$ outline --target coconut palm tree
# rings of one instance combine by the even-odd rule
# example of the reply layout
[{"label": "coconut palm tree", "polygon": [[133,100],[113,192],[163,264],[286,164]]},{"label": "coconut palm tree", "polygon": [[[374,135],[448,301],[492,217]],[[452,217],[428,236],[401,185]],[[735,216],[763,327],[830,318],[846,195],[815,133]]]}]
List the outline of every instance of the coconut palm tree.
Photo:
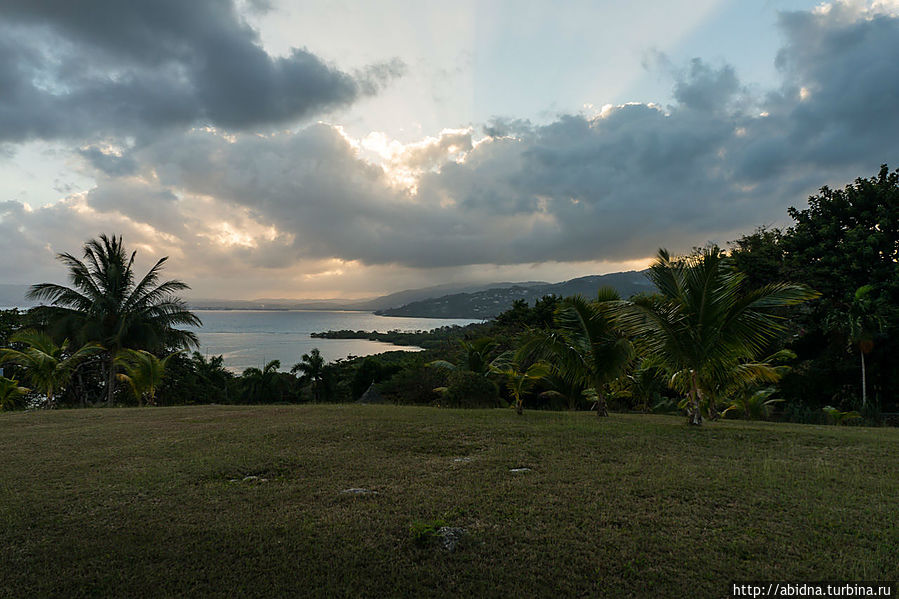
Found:
[{"label": "coconut palm tree", "polygon": [[83,260],[68,253],[59,254],[57,258],[67,267],[71,287],[49,283],[34,285],[29,292],[29,298],[50,302],[42,311],[55,330],[82,343],[99,343],[106,351],[106,384],[108,405],[112,407],[115,383],[115,358],[123,348],[161,351],[170,348],[198,347],[198,340],[193,332],[177,329],[179,325],[198,326],[202,323],[176,294],[190,287],[178,280],[159,282],[160,274],[167,257],[162,257],[138,282],[134,269],[135,252],[128,254],[120,237],[101,234],[98,239],[89,240],[83,247]]},{"label": "coconut palm tree", "polygon": [[534,332],[521,351],[540,356],[550,363],[555,374],[567,381],[569,387],[585,389],[584,394],[595,401],[598,416],[608,416],[608,409],[606,389],[608,384],[622,374],[634,356],[633,344],[621,333],[614,320],[613,310],[621,298],[614,289],[606,287],[599,290],[596,300],[591,301],[581,296],[565,298],[558,307],[555,316],[555,330]]},{"label": "coconut palm tree", "polygon": [[744,283],[746,276],[733,268],[728,258],[716,247],[704,249],[687,258],[673,258],[662,248],[647,275],[660,293],[635,298],[619,305],[619,322],[630,333],[638,336],[650,354],[655,355],[671,374],[670,386],[688,396],[687,408],[689,423],[698,425],[702,423],[701,404],[715,399],[715,393],[722,381],[741,376],[741,372],[757,381],[760,369],[743,365],[735,371],[735,366],[752,363],[765,349],[767,344],[785,329],[785,319],[771,310],[798,304],[819,296],[806,286],[789,283],[770,284],[755,290],[747,290]]},{"label": "coconut palm tree", "polygon": [[535,362],[524,369],[514,358],[511,352],[506,352],[491,363],[491,371],[505,377],[507,387],[514,400],[517,414],[523,415],[523,395],[530,390],[537,381],[545,378],[551,373],[551,366],[544,362]]},{"label": "coconut palm tree", "polygon": [[874,286],[866,285],[856,290],[849,311],[847,321],[850,346],[857,348],[860,356],[861,376],[862,409],[866,408],[867,400],[866,363],[865,356],[873,350],[875,337],[883,328],[883,319],[877,312],[876,304],[870,298]]},{"label": "coconut palm tree", "polygon": [[155,405],[156,393],[165,375],[165,371],[168,361],[174,356],[178,355],[183,352],[174,352],[161,359],[149,352],[142,350],[123,349],[115,359],[115,364],[125,371],[117,375],[118,380],[128,383],[138,401],[139,406],[143,406],[146,400],[147,405]]},{"label": "coconut palm tree", "polygon": [[325,368],[325,362],[318,348],[313,348],[309,354],[303,354],[300,361],[292,367],[290,372],[294,374],[300,374],[300,380],[306,382],[310,383],[314,401],[319,402],[321,398],[321,391],[324,384]]},{"label": "coconut palm tree", "polygon": [[493,361],[491,357],[498,346],[498,342],[491,337],[483,337],[473,340],[460,339],[459,343],[464,353],[462,361],[458,364],[443,360],[436,360],[429,362],[427,366],[452,370],[463,369],[485,376],[491,373],[491,366]]},{"label": "coconut palm tree", "polygon": [[19,381],[0,376],[0,411],[13,410],[20,406],[19,402],[30,390],[27,388],[19,386]]},{"label": "coconut palm tree", "polygon": [[65,343],[61,346],[56,345],[48,334],[28,330],[18,332],[10,337],[11,342],[26,345],[25,349],[19,350],[8,348],[0,349],[0,363],[11,362],[25,369],[29,381],[34,389],[47,397],[46,408],[56,408],[56,395],[68,382],[74,370],[82,360],[102,350],[97,344],[88,344],[70,352]]},{"label": "coconut palm tree", "polygon": [[251,367],[244,370],[240,379],[244,400],[248,403],[262,403],[280,400],[284,386],[279,371],[281,364],[279,360],[273,360],[264,365],[263,369]]}]

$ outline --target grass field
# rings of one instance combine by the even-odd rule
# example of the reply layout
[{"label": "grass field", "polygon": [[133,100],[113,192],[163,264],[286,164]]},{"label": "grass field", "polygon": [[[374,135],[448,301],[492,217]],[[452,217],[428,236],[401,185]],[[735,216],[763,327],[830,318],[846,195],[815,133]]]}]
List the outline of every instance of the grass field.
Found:
[{"label": "grass field", "polygon": [[[586,413],[528,413],[518,418],[511,410],[461,411],[385,406],[203,407],[96,410],[0,414],[0,596],[261,596],[594,596],[723,597],[734,580],[896,580],[899,574],[899,430],[723,422],[695,429],[670,416],[614,415],[604,421]],[[436,543],[417,543],[409,527],[440,521],[467,531],[456,551],[446,552]],[[347,488],[367,488],[377,494],[344,494]]]}]

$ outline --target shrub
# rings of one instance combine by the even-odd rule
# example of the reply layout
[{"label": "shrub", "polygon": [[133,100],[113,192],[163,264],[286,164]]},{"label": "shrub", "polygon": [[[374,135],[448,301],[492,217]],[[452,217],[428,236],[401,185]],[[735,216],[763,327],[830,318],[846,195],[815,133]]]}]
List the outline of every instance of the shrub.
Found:
[{"label": "shrub", "polygon": [[449,376],[448,386],[440,404],[446,407],[463,408],[495,408],[501,406],[498,386],[494,382],[479,374],[470,371],[458,370],[452,372]]}]

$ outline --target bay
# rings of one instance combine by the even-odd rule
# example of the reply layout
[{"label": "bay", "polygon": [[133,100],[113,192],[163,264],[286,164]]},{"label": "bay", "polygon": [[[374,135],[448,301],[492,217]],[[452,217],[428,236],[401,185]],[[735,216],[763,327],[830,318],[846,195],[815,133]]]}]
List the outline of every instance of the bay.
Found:
[{"label": "bay", "polygon": [[420,348],[359,339],[330,339],[312,338],[311,333],[332,330],[375,331],[379,332],[429,330],[443,326],[464,325],[480,321],[471,319],[439,319],[378,316],[370,312],[350,311],[288,310],[281,311],[231,310],[196,310],[195,314],[202,320],[203,326],[192,329],[199,337],[201,353],[209,357],[222,355],[225,366],[236,373],[250,367],[262,368],[270,360],[280,360],[282,370],[289,370],[292,365],[300,361],[302,355],[317,347],[327,362],[350,356],[365,356],[393,350],[419,351]]}]

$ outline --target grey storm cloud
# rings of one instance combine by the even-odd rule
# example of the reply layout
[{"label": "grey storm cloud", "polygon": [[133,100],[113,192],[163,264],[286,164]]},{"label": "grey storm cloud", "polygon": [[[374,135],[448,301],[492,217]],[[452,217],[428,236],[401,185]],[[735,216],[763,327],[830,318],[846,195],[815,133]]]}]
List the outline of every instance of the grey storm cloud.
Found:
[{"label": "grey storm cloud", "polygon": [[[349,74],[329,65],[307,49],[294,48],[286,57],[272,57],[261,46],[257,32],[245,23],[230,0],[159,0],[152,2],[124,2],[120,0],[5,0],[0,7],[0,141],[17,142],[35,138],[92,137],[100,135],[138,135],[159,129],[201,123],[234,130],[289,122],[353,102],[358,97],[375,93],[385,82],[403,73],[404,65],[396,59]],[[250,6],[264,9],[265,3],[256,2]]]},{"label": "grey storm cloud", "polygon": [[[367,161],[338,128],[319,123],[288,134],[226,136],[207,130],[174,133],[128,151],[106,164],[107,155],[83,151],[84,158],[106,173],[85,201],[91,209],[147,222],[175,236],[196,256],[204,252],[203,227],[215,227],[217,219],[242,218],[275,232],[227,251],[244,262],[273,266],[334,257],[370,265],[397,264],[412,267],[447,267],[477,264],[523,264],[552,261],[625,260],[652,255],[659,245],[682,251],[711,239],[724,242],[759,225],[785,219],[787,206],[802,204],[806,194],[825,184],[838,185],[875,172],[882,162],[899,163],[899,18],[883,15],[857,15],[837,5],[828,13],[786,13],[780,19],[786,42],[776,59],[782,82],[766,94],[752,93],[730,66],[694,60],[675,72],[673,105],[626,104],[592,115],[564,115],[545,125],[498,119],[484,128],[486,138],[474,141],[469,132],[449,131],[437,139],[410,146],[398,159],[418,174],[415,191],[396,187],[389,162],[385,167]],[[75,209],[64,205],[28,212],[11,208],[5,218],[33,229],[57,213]],[[192,197],[211,202],[199,217]],[[179,218],[191,226],[174,227]]]}]

